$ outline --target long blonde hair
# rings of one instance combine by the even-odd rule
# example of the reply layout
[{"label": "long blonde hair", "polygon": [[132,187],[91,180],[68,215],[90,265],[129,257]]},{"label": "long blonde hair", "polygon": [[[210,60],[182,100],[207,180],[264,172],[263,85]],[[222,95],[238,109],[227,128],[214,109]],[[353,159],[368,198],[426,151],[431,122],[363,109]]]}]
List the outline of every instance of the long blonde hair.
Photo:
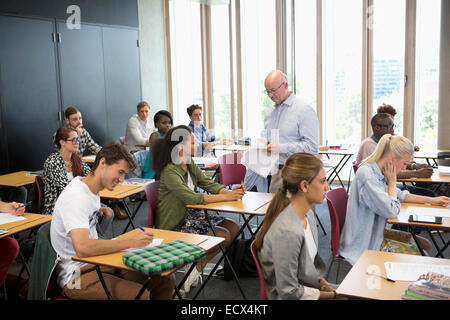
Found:
[{"label": "long blonde hair", "polygon": [[364,163],[372,163],[376,162],[384,157],[388,154],[391,153],[398,159],[413,155],[414,151],[414,147],[410,140],[405,137],[401,136],[394,136],[390,134],[385,134],[379,141],[375,150],[370,156],[363,160],[361,164]]},{"label": "long blonde hair", "polygon": [[256,237],[256,241],[255,245],[257,251],[261,250],[265,235],[273,223],[279,215],[290,203],[290,195],[294,195],[301,191],[299,188],[302,181],[311,182],[317,175],[323,166],[322,161],[312,154],[306,153],[297,153],[292,155],[287,159],[281,172],[281,176],[283,181],[283,185],[274,196],[265,215],[261,228]]}]

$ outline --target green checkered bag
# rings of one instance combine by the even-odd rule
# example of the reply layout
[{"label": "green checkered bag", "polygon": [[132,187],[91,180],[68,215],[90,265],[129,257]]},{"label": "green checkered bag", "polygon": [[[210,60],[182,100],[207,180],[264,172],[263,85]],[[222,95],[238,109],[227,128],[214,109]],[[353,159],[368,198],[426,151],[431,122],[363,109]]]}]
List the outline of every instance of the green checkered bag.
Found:
[{"label": "green checkered bag", "polygon": [[123,263],[128,266],[150,276],[154,274],[158,274],[163,272],[169,270],[183,266],[187,264],[201,260],[205,258],[207,254],[206,250],[196,245],[180,240],[176,240],[153,247],[137,250],[123,255]]}]

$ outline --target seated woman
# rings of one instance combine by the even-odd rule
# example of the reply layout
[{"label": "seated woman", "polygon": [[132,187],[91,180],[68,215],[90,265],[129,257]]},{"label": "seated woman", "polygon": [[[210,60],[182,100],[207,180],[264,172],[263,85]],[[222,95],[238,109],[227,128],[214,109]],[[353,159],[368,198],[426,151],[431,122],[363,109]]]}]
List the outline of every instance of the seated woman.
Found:
[{"label": "seated woman", "polygon": [[172,116],[169,112],[165,110],[161,110],[156,113],[154,117],[154,123],[157,130],[150,135],[149,140],[150,147],[147,155],[145,161],[142,171],[142,178],[151,179],[155,178],[155,174],[152,169],[151,162],[151,149],[154,142],[163,137],[173,125],[173,121]]},{"label": "seated woman", "polygon": [[265,281],[267,297],[272,300],[278,299],[287,300],[332,299],[336,297],[335,289],[323,278],[326,272],[326,267],[318,252],[318,235],[314,213],[312,209],[312,205],[323,203],[326,193],[329,189],[322,161],[315,156],[307,153],[297,153],[290,156],[286,161],[281,173],[283,185],[274,196],[266,213],[261,229],[257,235],[255,244]]},{"label": "seated woman", "polygon": [[[180,125],[169,130],[163,138],[156,141],[152,148],[152,162],[155,173],[160,176],[159,196],[155,222],[155,228],[207,235],[214,235],[203,212],[186,209],[186,205],[202,204],[225,201],[232,201],[241,199],[245,192],[245,187],[240,185],[231,190],[227,190],[224,186],[217,183],[205,176],[191,158],[195,151],[195,139],[190,128],[184,125]],[[238,225],[231,220],[215,215],[210,217],[211,222],[218,237],[225,238],[224,246],[225,248],[236,235],[239,229]],[[185,292],[189,291],[191,285],[195,285],[201,277],[198,271],[203,267],[199,264],[193,271],[185,284]],[[202,262],[203,266],[220,251],[216,246]],[[197,192],[198,187],[211,194]]]},{"label": "seated woman", "polygon": [[63,126],[58,129],[55,135],[54,142],[59,151],[51,153],[44,162],[44,170],[43,174],[44,186],[44,205],[43,214],[52,214],[55,202],[60,194],[73,178],[77,176],[86,176],[90,171],[89,166],[83,162],[78,154],[79,138],[76,130],[67,126]]},{"label": "seated woman", "polygon": [[[339,249],[339,254],[354,265],[365,250],[379,250],[391,252],[413,254],[420,255],[417,246],[409,233],[394,230],[385,228],[387,219],[397,217],[400,212],[401,202],[426,203],[445,206],[449,205],[450,198],[444,197],[430,197],[411,194],[408,190],[402,191],[396,187],[398,173],[405,168],[406,164],[411,161],[414,151],[414,146],[408,139],[402,136],[394,136],[386,133],[380,140],[373,154],[364,160],[360,166],[352,183],[347,206],[346,220],[341,235]],[[429,241],[418,236],[420,244],[426,252],[431,248]]]}]

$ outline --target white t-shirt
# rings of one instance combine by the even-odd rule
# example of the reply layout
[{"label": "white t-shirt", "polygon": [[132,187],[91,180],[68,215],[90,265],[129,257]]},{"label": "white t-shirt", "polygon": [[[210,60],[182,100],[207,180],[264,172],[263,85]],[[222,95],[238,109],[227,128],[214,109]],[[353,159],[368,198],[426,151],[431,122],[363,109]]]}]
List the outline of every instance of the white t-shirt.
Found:
[{"label": "white t-shirt", "polygon": [[61,258],[61,262],[57,266],[58,277],[57,282],[63,288],[71,279],[77,269],[87,265],[84,263],[74,261],[70,258],[76,255],[70,234],[70,231],[76,229],[89,229],[89,238],[94,239],[99,239],[96,228],[97,220],[97,212],[101,206],[99,194],[93,194],[80,177],[75,177],[65,188],[56,201],[52,218],[50,234],[52,246]]},{"label": "white t-shirt", "polygon": [[146,121],[141,120],[137,114],[134,114],[128,121],[126,129],[125,140],[124,144],[128,151],[140,149],[135,146],[138,145],[145,145],[146,140],[148,139],[153,131],[155,131],[153,123],[153,119],[149,116]]},{"label": "white t-shirt", "polygon": [[66,172],[68,180],[71,181],[72,181],[74,177],[73,176],[73,172]]}]

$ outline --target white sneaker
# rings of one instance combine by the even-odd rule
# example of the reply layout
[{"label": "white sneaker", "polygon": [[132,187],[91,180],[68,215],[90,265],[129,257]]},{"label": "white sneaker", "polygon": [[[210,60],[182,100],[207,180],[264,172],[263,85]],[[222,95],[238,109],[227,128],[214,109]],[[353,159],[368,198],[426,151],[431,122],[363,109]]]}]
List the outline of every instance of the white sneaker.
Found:
[{"label": "white sneaker", "polygon": [[[202,282],[202,278],[200,273],[199,272],[195,266],[193,269],[186,280],[184,284],[184,291],[185,293],[189,293],[191,286],[193,287],[197,286],[200,281],[200,283]],[[185,273],[187,273],[192,265],[193,264],[189,264],[184,267],[185,271]]]}]

